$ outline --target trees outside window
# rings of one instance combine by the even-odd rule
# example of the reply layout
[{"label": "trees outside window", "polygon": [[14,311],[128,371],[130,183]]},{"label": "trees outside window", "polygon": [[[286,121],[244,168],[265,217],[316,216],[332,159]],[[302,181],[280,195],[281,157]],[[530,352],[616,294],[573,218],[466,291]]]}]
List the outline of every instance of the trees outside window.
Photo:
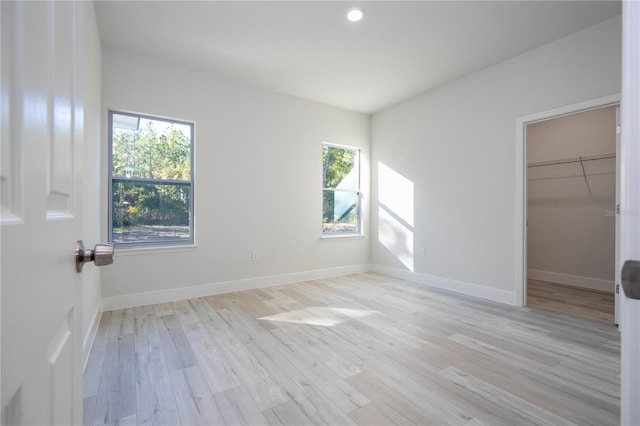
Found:
[{"label": "trees outside window", "polygon": [[324,143],[323,149],[323,235],[334,235],[361,234],[360,189],[360,149],[335,145]]},{"label": "trees outside window", "polygon": [[119,246],[130,246],[178,244],[193,244],[193,144],[194,124],[162,118],[110,111],[109,116],[109,151],[110,155],[109,168],[110,213],[109,230],[110,241]]}]

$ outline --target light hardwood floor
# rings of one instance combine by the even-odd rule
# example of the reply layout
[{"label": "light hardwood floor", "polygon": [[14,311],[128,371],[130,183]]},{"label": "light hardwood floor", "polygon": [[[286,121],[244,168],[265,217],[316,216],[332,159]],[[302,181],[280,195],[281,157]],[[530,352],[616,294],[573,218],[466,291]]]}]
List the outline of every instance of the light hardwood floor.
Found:
[{"label": "light hardwood floor", "polygon": [[540,310],[610,323],[614,323],[614,294],[597,290],[582,288],[530,279],[527,282],[527,304],[529,308]]},{"label": "light hardwood floor", "polygon": [[581,424],[612,425],[619,424],[619,334],[614,325],[522,308],[516,308],[454,295],[377,274],[362,274],[339,278],[313,281],[104,313],[84,376],[84,424],[271,424],[276,425],[337,424],[385,425],[402,424],[473,425]]}]

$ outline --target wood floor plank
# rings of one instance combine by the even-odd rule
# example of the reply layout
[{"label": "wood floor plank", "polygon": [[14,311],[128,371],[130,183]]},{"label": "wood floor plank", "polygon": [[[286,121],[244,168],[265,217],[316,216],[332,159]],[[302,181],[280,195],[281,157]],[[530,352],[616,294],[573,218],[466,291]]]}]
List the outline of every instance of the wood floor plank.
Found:
[{"label": "wood floor plank", "polygon": [[[230,312],[232,312],[237,316],[242,318],[244,323],[256,331],[260,332],[269,330],[276,327],[271,322],[267,321],[261,321],[259,318],[264,315],[257,316],[251,313],[251,310],[255,312],[255,308],[252,308],[251,303],[247,302],[248,298],[241,293],[241,294],[232,293],[229,297],[224,298],[225,304]],[[267,312],[270,310],[262,310]]]},{"label": "wood floor plank", "polygon": [[224,301],[224,294],[222,295],[217,295],[207,296],[203,298],[206,302],[210,304],[214,309],[218,310],[222,309],[226,309],[226,305]]},{"label": "wood floor plank", "polygon": [[499,348],[503,351],[509,354],[514,354],[535,362],[541,363],[548,366],[556,366],[561,362],[561,358],[548,353],[530,345],[519,344],[501,336],[496,336],[485,333],[482,330],[467,328],[449,336],[461,335],[467,338],[490,345],[495,348]]},{"label": "wood floor plank", "polygon": [[274,330],[270,333],[282,344],[277,346],[277,348],[287,348],[287,350],[281,350],[281,354],[293,365],[304,372],[311,379],[314,386],[324,393],[346,414],[356,409],[369,403],[369,399],[355,389],[325,365],[323,362],[301,347],[285,333],[280,330]]},{"label": "wood floor plank", "polygon": [[108,339],[106,350],[104,372],[101,377],[99,391],[96,397],[94,424],[100,425],[116,423],[128,417],[135,415],[137,403],[135,377],[135,358],[134,335],[129,334]]},{"label": "wood floor plank", "polygon": [[269,332],[261,335],[258,339],[247,346],[268,370],[272,374],[272,378],[310,420],[315,424],[338,424],[345,425],[354,423],[337,406],[335,402],[313,385],[313,381],[306,373],[290,363],[288,359],[281,354],[281,350],[277,349],[277,344]]},{"label": "wood floor plank", "polygon": [[619,378],[619,370],[613,369],[609,371],[598,369],[597,365],[591,365],[573,360],[563,360],[559,365],[554,368],[555,373],[562,377],[567,375],[572,376],[584,376],[585,386],[593,386],[597,387],[599,391],[617,400],[620,395]]},{"label": "wood floor plank", "polygon": [[283,425],[289,425],[310,426],[314,424],[303,412],[295,402],[292,400],[274,407],[272,409],[274,413]]},{"label": "wood floor plank", "polygon": [[586,318],[609,323],[613,323],[614,319],[614,296],[613,292],[606,292],[597,290],[547,282],[533,279],[528,279],[527,286],[527,304],[530,308],[549,312],[575,316],[575,317]]},{"label": "wood floor plank", "polygon": [[251,396],[243,386],[239,386],[228,390],[214,394],[215,400],[220,411],[220,414],[225,424],[234,425],[259,425],[267,423],[266,419]]},{"label": "wood floor plank", "polygon": [[264,410],[288,401],[290,398],[274,380],[261,361],[253,355],[246,345],[230,336],[212,336],[222,353],[242,384],[256,402],[260,410]]},{"label": "wood floor plank", "polygon": [[87,397],[83,399],[83,425],[92,425],[94,421],[95,415],[96,399],[97,399],[96,395],[91,397]]},{"label": "wood floor plank", "polygon": [[102,373],[108,337],[110,328],[111,316],[111,312],[105,312],[101,316],[95,339],[90,351],[83,377],[83,397],[88,398],[95,397],[99,390],[100,380]]},{"label": "wood floor plank", "polygon": [[170,302],[165,302],[167,303],[163,303],[152,305],[152,306],[154,313],[155,316],[160,317],[167,315],[175,314],[174,305]]},{"label": "wood floor plank", "polygon": [[162,348],[157,324],[159,320],[152,312],[143,310],[135,312],[135,340],[136,362],[135,366],[137,403],[136,418],[138,425],[170,425],[179,423],[178,411],[166,362]]},{"label": "wood floor plank", "polygon": [[616,415],[618,408],[617,404],[602,399],[600,395],[592,394],[589,389],[582,389],[567,384],[562,380],[555,380],[555,376],[544,374],[543,376],[527,370],[522,370],[513,377],[524,387],[534,386],[543,390],[550,396],[546,401],[538,400],[537,405],[560,416],[573,416],[577,423],[588,424],[607,424]]},{"label": "wood floor plank", "polygon": [[564,419],[526,400],[516,396],[511,393],[491,384],[474,377],[452,367],[448,367],[440,372],[440,375],[456,384],[496,405],[517,413],[522,417],[518,423],[547,424],[563,424]]},{"label": "wood floor plank", "polygon": [[314,358],[320,360],[337,375],[341,378],[346,378],[363,371],[363,359],[347,351],[336,351],[334,346],[329,343],[325,334],[319,332],[315,329],[304,328],[293,326],[281,326],[284,332],[293,338],[303,346],[302,350],[313,355]]},{"label": "wood floor plank", "polygon": [[[577,316],[573,308],[560,312],[511,307],[373,273],[365,273],[107,312],[103,314],[85,373],[85,424],[271,424],[275,425],[308,424],[383,424],[512,425],[516,424],[609,425],[619,424],[620,370],[620,338],[616,327],[608,322]],[[551,296],[575,298],[577,307],[602,294],[582,294],[573,289],[551,289]],[[542,287],[533,290],[532,298],[550,297]],[[605,310],[608,302],[601,299],[595,311]]]},{"label": "wood floor plank", "polygon": [[379,426],[396,425],[403,424],[396,421],[383,413],[374,403],[370,403],[353,411],[348,414],[351,419],[353,419],[356,424],[363,425]]},{"label": "wood floor plank", "polygon": [[188,300],[180,300],[173,303],[174,312],[183,326],[196,322],[198,316],[196,311],[194,311]]},{"label": "wood floor plank", "polygon": [[495,426],[495,424],[490,422],[484,421],[483,419],[477,418],[473,418],[466,423],[465,422],[465,426]]},{"label": "wood floor plank", "polygon": [[271,426],[285,426],[275,413],[274,413],[272,409],[266,409],[268,410],[263,410],[262,414],[263,414],[266,420],[266,424],[270,425]]},{"label": "wood floor plank", "polygon": [[224,325],[220,327],[221,334],[238,341],[242,344],[250,343],[252,340],[251,334],[254,328],[244,326],[246,322],[243,317],[233,310],[228,309],[225,303],[225,309],[218,310],[216,313]]},{"label": "wood floor plank", "polygon": [[133,309],[129,308],[130,309],[124,309],[112,312],[110,328],[109,333],[109,337],[117,337],[133,333],[134,320]]},{"label": "wood floor plank", "polygon": [[[277,313],[277,311],[265,304],[256,296],[254,292],[239,292],[237,293],[232,293],[232,297],[225,299],[225,301],[233,302],[233,305],[245,312],[250,317],[257,320],[262,317],[268,316]],[[272,324],[258,321],[259,326],[257,330],[261,331],[265,328],[270,329],[274,327]]]},{"label": "wood floor plank", "polygon": [[158,323],[160,339],[164,355],[170,372],[176,371],[195,366],[197,362],[192,349],[185,335],[180,322],[176,314],[163,315]]},{"label": "wood floor plank", "polygon": [[410,366],[404,365],[392,356],[380,352],[367,361],[367,369],[358,377],[367,377],[368,372],[375,372],[375,377],[371,379],[383,384],[390,392],[394,392],[404,400],[416,406],[429,413],[430,422],[438,424],[463,424],[474,416],[483,412],[483,406],[478,407],[469,402],[467,397],[452,387],[445,384],[439,379],[436,372],[429,368],[415,369],[421,362],[416,358]]},{"label": "wood floor plank", "polygon": [[109,324],[108,337],[110,338],[117,337],[121,335],[122,326],[124,314],[124,310],[119,310],[115,311],[109,312]]},{"label": "wood floor plank", "polygon": [[[531,328],[521,323],[500,319],[496,319],[483,323],[483,327],[490,332],[498,334],[503,333],[507,333],[513,340],[523,344],[528,344],[548,352],[565,360],[572,360],[589,365],[597,365],[604,372],[612,372],[617,373],[619,370],[619,355],[605,353],[600,345],[596,346],[588,346],[579,342],[567,342],[549,335],[549,332],[543,333],[531,332]],[[588,351],[583,350],[588,347]]]},{"label": "wood floor plank", "polygon": [[173,391],[176,401],[179,413],[181,424],[186,425],[220,425],[225,424],[213,395],[209,389],[198,366],[195,366],[171,372],[170,377]]},{"label": "wood floor plank", "polygon": [[400,393],[390,388],[382,381],[369,372],[366,371],[345,379],[351,384],[369,397],[376,406],[385,416],[393,419],[401,424],[445,424],[441,420],[434,418],[428,410],[424,410],[409,401]]},{"label": "wood floor plank", "polygon": [[185,326],[185,332],[206,381],[211,391],[215,393],[223,391],[239,386],[241,382],[233,368],[221,352],[218,345],[206,330],[201,323],[194,323]]},{"label": "wood floor plank", "polygon": [[138,425],[137,420],[135,413],[134,415],[128,416],[124,418],[119,419],[115,422],[113,424],[112,422],[113,426],[134,426]]},{"label": "wood floor plank", "polygon": [[208,329],[217,334],[225,334],[231,331],[230,326],[224,321],[220,315],[220,311],[226,311],[226,307],[218,310],[208,302],[214,299],[211,297],[204,297],[206,298],[191,299],[188,301],[191,307],[196,313],[199,322]]}]

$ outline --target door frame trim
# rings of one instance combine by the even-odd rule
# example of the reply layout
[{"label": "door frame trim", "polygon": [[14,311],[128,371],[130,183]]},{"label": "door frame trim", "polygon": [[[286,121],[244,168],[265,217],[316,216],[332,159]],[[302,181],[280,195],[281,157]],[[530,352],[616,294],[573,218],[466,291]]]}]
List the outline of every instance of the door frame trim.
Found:
[{"label": "door frame trim", "polygon": [[526,306],[527,251],[527,189],[526,129],[527,125],[560,117],[616,105],[620,105],[621,95],[620,93],[611,95],[561,107],[529,115],[516,118],[516,174],[515,188],[516,210],[515,237],[516,269],[515,273],[516,291],[516,302],[518,306]]}]

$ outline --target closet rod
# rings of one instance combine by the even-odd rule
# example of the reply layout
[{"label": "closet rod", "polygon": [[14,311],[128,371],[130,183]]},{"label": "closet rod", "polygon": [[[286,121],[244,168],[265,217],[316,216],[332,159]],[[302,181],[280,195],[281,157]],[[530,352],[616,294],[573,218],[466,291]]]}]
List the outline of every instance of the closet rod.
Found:
[{"label": "closet rod", "polygon": [[529,168],[533,167],[537,167],[554,165],[561,164],[576,163],[585,161],[605,159],[613,158],[617,157],[615,153],[608,154],[604,154],[591,156],[580,157],[568,159],[556,160],[547,161],[531,163],[527,164]]}]

